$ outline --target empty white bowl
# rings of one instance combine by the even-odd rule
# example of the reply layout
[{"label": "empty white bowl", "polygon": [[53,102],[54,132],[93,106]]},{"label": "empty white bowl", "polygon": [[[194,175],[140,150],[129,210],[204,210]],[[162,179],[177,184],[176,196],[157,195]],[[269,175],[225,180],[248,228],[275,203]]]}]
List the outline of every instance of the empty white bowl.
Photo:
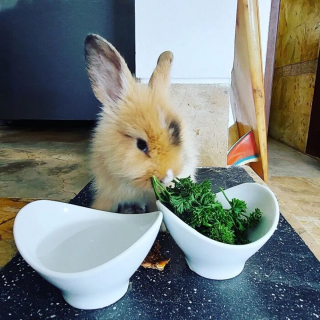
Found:
[{"label": "empty white bowl", "polygon": [[14,237],[18,250],[27,263],[44,278],[62,291],[63,298],[72,306],[82,309],[95,309],[105,307],[119,300],[127,291],[129,279],[139,267],[151,248],[159,231],[162,220],[162,212],[156,212],[145,214],[118,214],[52,201],[42,200],[30,203],[20,210],[14,222]]},{"label": "empty white bowl", "polygon": [[[251,243],[243,245],[232,245],[219,242],[208,238],[189,226],[167,208],[159,201],[157,201],[157,207],[164,215],[164,222],[168,230],[177,244],[184,253],[187,263],[191,270],[203,277],[211,279],[220,280],[233,278],[241,273],[247,260],[259,250],[269,239],[276,229],[279,219],[279,207],[276,197],[270,189],[264,186],[254,183],[245,183],[226,190],[225,193],[229,199],[235,198],[247,202],[247,213],[253,212],[255,208],[259,208],[263,214],[261,219],[259,225],[248,233]],[[221,191],[215,195],[217,199],[222,204],[224,208],[231,208]]]}]

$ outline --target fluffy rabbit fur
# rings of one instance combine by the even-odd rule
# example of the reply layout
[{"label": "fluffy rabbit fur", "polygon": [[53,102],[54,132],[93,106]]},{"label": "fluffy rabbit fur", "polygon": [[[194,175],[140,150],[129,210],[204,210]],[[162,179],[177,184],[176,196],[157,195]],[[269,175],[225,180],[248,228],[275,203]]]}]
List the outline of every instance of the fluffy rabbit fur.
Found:
[{"label": "fluffy rabbit fur", "polygon": [[89,34],[85,40],[85,52],[86,66],[95,96],[103,105],[98,124],[95,130],[92,143],[92,157],[91,161],[94,178],[95,198],[93,205],[96,209],[115,212],[122,211],[126,212],[124,204],[133,204],[134,211],[139,212],[152,211],[156,210],[154,194],[150,178],[154,175],[165,184],[169,184],[175,177],[182,177],[193,176],[196,168],[196,151],[190,134],[183,121],[174,110],[170,101],[170,73],[173,56],[171,52],[165,52],[161,54],[148,85],[139,84],[131,74],[124,60],[115,48],[103,38],[94,34]]}]

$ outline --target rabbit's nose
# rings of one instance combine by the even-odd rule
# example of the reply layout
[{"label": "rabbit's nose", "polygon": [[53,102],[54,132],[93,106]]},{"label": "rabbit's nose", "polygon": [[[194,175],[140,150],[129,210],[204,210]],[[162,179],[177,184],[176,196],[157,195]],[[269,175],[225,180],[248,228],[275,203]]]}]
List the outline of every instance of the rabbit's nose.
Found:
[{"label": "rabbit's nose", "polygon": [[173,179],[174,177],[172,169],[168,169],[170,170],[167,170],[166,175],[162,180],[161,178],[161,182],[165,184],[170,183]]}]

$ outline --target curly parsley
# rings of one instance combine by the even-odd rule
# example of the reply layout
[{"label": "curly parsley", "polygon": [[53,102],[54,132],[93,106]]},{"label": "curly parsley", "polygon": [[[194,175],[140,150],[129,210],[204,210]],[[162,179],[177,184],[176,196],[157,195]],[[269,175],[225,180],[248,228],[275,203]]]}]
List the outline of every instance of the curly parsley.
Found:
[{"label": "curly parsley", "polygon": [[214,240],[229,244],[245,244],[249,243],[247,234],[247,230],[257,226],[261,218],[262,214],[258,208],[253,212],[246,216],[247,206],[245,202],[238,199],[229,200],[221,187],[221,191],[230,205],[230,209],[224,209],[221,204],[216,199],[215,194],[211,192],[211,184],[209,180],[198,183],[193,182],[190,177],[186,178],[175,178],[173,187],[164,187],[157,178],[153,175],[152,183],[157,199],[167,207],[187,224],[202,234]]}]

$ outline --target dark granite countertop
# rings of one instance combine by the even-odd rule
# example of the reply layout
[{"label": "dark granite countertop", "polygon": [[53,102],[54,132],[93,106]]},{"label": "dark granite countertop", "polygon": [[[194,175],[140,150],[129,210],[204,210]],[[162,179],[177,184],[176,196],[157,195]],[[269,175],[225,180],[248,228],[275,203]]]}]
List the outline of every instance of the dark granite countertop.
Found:
[{"label": "dark granite countertop", "polygon": [[[19,254],[0,271],[0,319],[136,319],[304,319],[320,319],[320,263],[283,217],[281,216],[277,230],[265,246],[249,259],[243,272],[237,278],[221,281],[208,280],[197,275],[188,268],[182,253],[169,234],[159,234],[158,238],[165,256],[172,258],[163,272],[140,267],[131,278],[128,292],[121,300],[109,307],[97,310],[86,311],[73,308],[64,302],[59,290],[47,282],[31,269]],[[226,188],[252,180],[243,168],[233,167],[228,169],[220,168],[201,168],[198,172],[199,180],[206,178],[211,179],[214,193],[218,191],[220,186]],[[70,203],[87,206],[91,203],[90,185],[88,185]]]}]

